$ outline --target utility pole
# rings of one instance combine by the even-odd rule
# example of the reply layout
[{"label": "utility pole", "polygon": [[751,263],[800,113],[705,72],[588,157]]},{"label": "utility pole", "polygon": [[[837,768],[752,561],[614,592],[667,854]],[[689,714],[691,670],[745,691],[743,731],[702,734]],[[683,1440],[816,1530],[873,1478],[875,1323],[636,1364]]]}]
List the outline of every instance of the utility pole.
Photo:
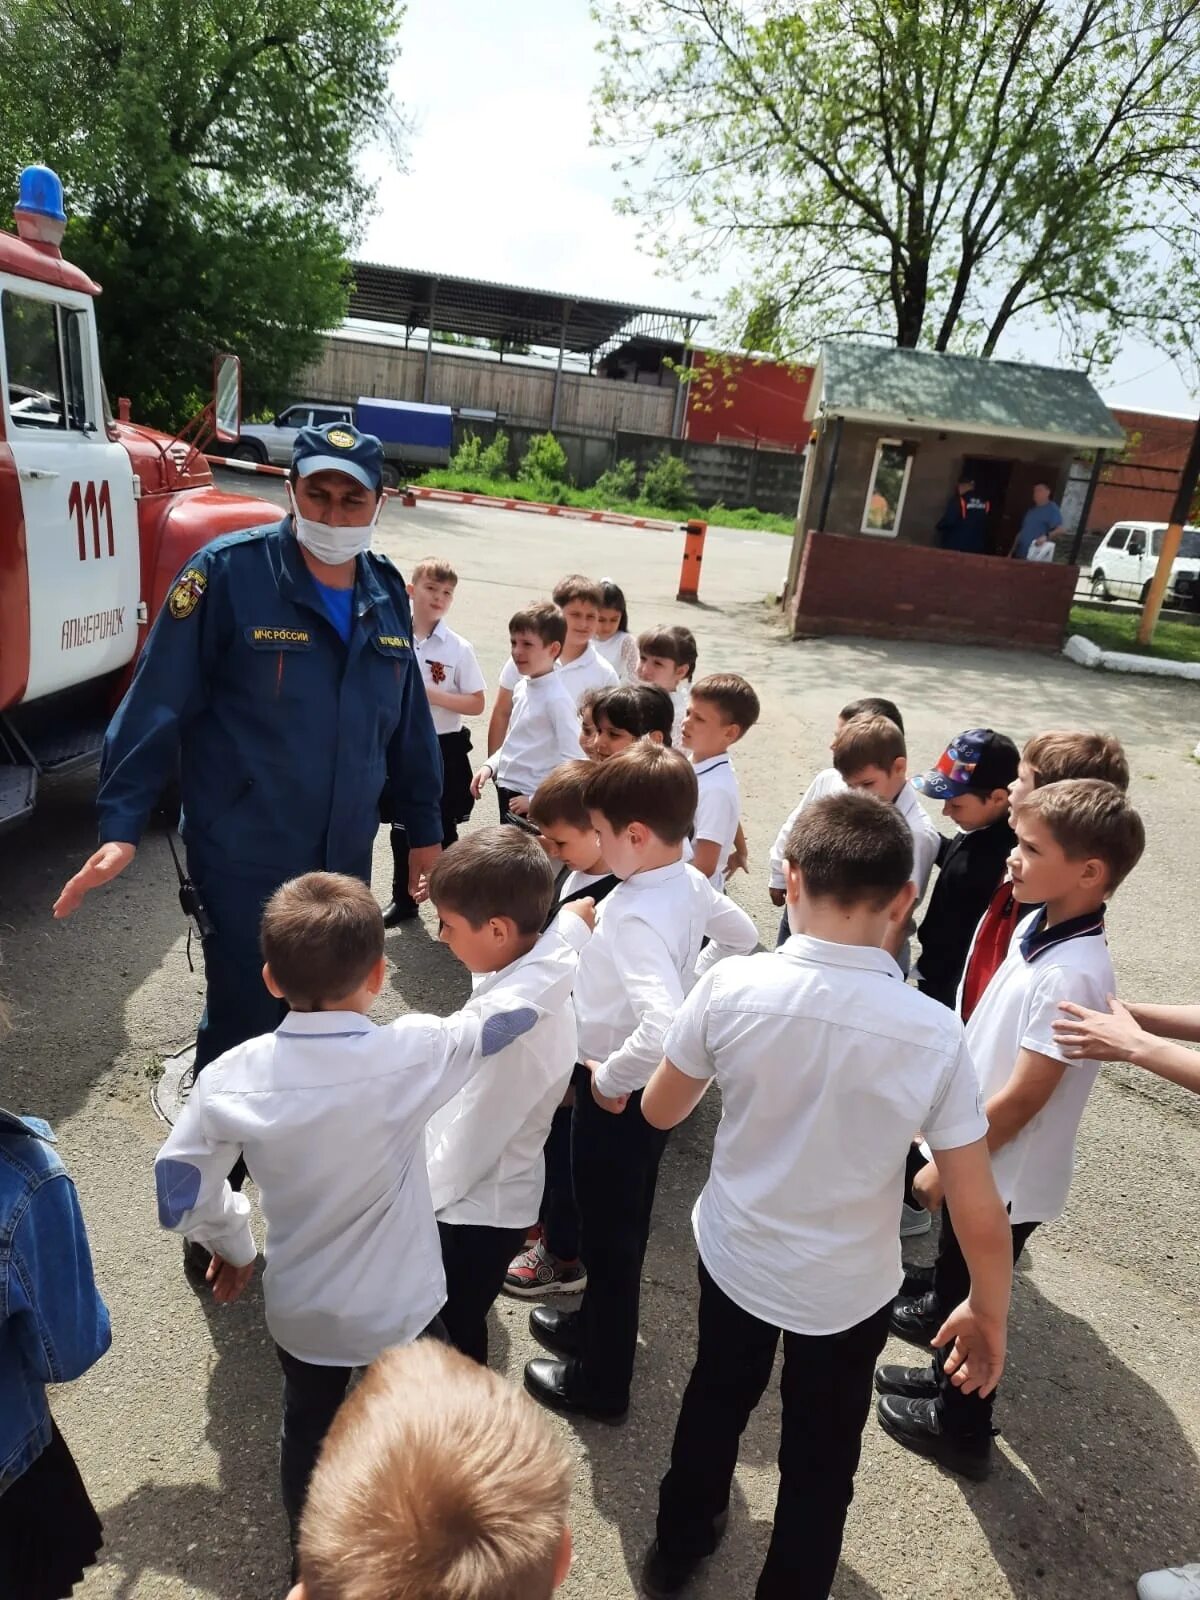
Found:
[{"label": "utility pole", "polygon": [[1181,546],[1183,526],[1186,522],[1200,474],[1200,420],[1198,420],[1181,478],[1155,572],[1138,626],[1137,642],[1142,645],[1151,644],[1169,582],[1173,565]]}]

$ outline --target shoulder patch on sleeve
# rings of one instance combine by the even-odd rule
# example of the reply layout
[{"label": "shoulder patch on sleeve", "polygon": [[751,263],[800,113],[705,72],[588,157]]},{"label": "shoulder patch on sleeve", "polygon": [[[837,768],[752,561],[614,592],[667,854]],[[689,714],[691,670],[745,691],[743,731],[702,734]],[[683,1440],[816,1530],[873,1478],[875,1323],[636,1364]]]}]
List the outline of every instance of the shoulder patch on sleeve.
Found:
[{"label": "shoulder patch on sleeve", "polygon": [[157,1160],[155,1167],[155,1181],[160,1225],[168,1229],[175,1228],[187,1212],[194,1208],[199,1194],[201,1175],[199,1169],[189,1163],[169,1158]]},{"label": "shoulder patch on sleeve", "polygon": [[481,1047],[483,1056],[487,1057],[498,1053],[534,1027],[539,1017],[539,1011],[531,1006],[519,1006],[510,1011],[489,1016],[484,1023],[481,1032]]},{"label": "shoulder patch on sleeve", "polygon": [[172,618],[179,620],[183,620],[190,616],[203,598],[208,582],[207,575],[196,567],[189,567],[181,574],[172,587],[168,596],[167,607]]}]

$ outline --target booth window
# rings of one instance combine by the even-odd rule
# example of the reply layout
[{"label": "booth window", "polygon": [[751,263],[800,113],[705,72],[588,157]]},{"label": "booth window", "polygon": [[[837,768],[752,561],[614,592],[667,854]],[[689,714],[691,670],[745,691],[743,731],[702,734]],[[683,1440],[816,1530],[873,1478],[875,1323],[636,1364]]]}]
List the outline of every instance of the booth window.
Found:
[{"label": "booth window", "polygon": [[877,443],[863,514],[861,533],[894,538],[898,532],[913,459],[914,446],[901,440],[882,438]]}]

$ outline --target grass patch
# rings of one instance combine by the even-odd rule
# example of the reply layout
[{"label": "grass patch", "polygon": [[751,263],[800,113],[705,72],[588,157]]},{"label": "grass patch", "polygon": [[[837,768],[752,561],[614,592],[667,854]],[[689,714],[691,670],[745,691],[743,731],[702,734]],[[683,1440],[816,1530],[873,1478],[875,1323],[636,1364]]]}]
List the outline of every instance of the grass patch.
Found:
[{"label": "grass patch", "polygon": [[1200,663],[1200,626],[1179,622],[1158,622],[1151,646],[1140,645],[1136,638],[1139,615],[1132,613],[1102,613],[1079,607],[1073,607],[1070,614],[1070,629],[1105,650],[1136,654],[1183,662]]},{"label": "grass patch", "polygon": [[672,509],[641,501],[609,500],[592,489],[578,489],[558,483],[524,481],[510,478],[496,479],[447,469],[433,469],[414,481],[419,485],[507,499],[545,502],[584,509],[611,511],[618,514],[678,522],[698,517],[715,525],[792,535],[794,519],[752,508],[732,509],[719,505],[706,509],[696,506],[680,509]]}]

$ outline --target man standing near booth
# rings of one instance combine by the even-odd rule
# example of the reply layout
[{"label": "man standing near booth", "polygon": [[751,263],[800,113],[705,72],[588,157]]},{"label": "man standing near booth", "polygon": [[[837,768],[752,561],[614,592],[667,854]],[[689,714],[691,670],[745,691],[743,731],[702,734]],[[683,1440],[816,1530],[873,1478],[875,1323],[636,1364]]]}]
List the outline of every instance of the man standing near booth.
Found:
[{"label": "man standing near booth", "polygon": [[87,893],[116,877],[132,860],[153,808],[179,766],[188,871],[202,904],[206,1002],[197,1036],[195,1071],[238,1043],[277,1027],[285,1008],[263,986],[258,936],[260,913],[269,895],[287,878],[315,869],[348,873],[369,882],[381,793],[387,780],[396,816],[409,832],[410,891],[430,869],[441,849],[441,757],[420,672],[414,663],[409,603],[403,579],[388,559],[369,550],[382,503],[382,451],[378,439],[341,423],[299,432],[288,482],[290,513],[278,523],[221,537],[198,552],[176,578],[105,737],[98,797],[100,847],[64,887],[53,909],[57,919],[71,915]]},{"label": "man standing near booth", "polygon": [[957,482],[955,494],[949,500],[945,511],[936,526],[942,548],[968,553],[983,553],[987,547],[988,520],[991,510],[991,502],[977,493],[974,478],[964,477]]},{"label": "man standing near booth", "polygon": [[1051,486],[1042,480],[1033,486],[1033,504],[1026,512],[1011,553],[1014,558],[1041,561],[1053,560],[1054,541],[1064,530],[1061,510],[1051,497]]}]

